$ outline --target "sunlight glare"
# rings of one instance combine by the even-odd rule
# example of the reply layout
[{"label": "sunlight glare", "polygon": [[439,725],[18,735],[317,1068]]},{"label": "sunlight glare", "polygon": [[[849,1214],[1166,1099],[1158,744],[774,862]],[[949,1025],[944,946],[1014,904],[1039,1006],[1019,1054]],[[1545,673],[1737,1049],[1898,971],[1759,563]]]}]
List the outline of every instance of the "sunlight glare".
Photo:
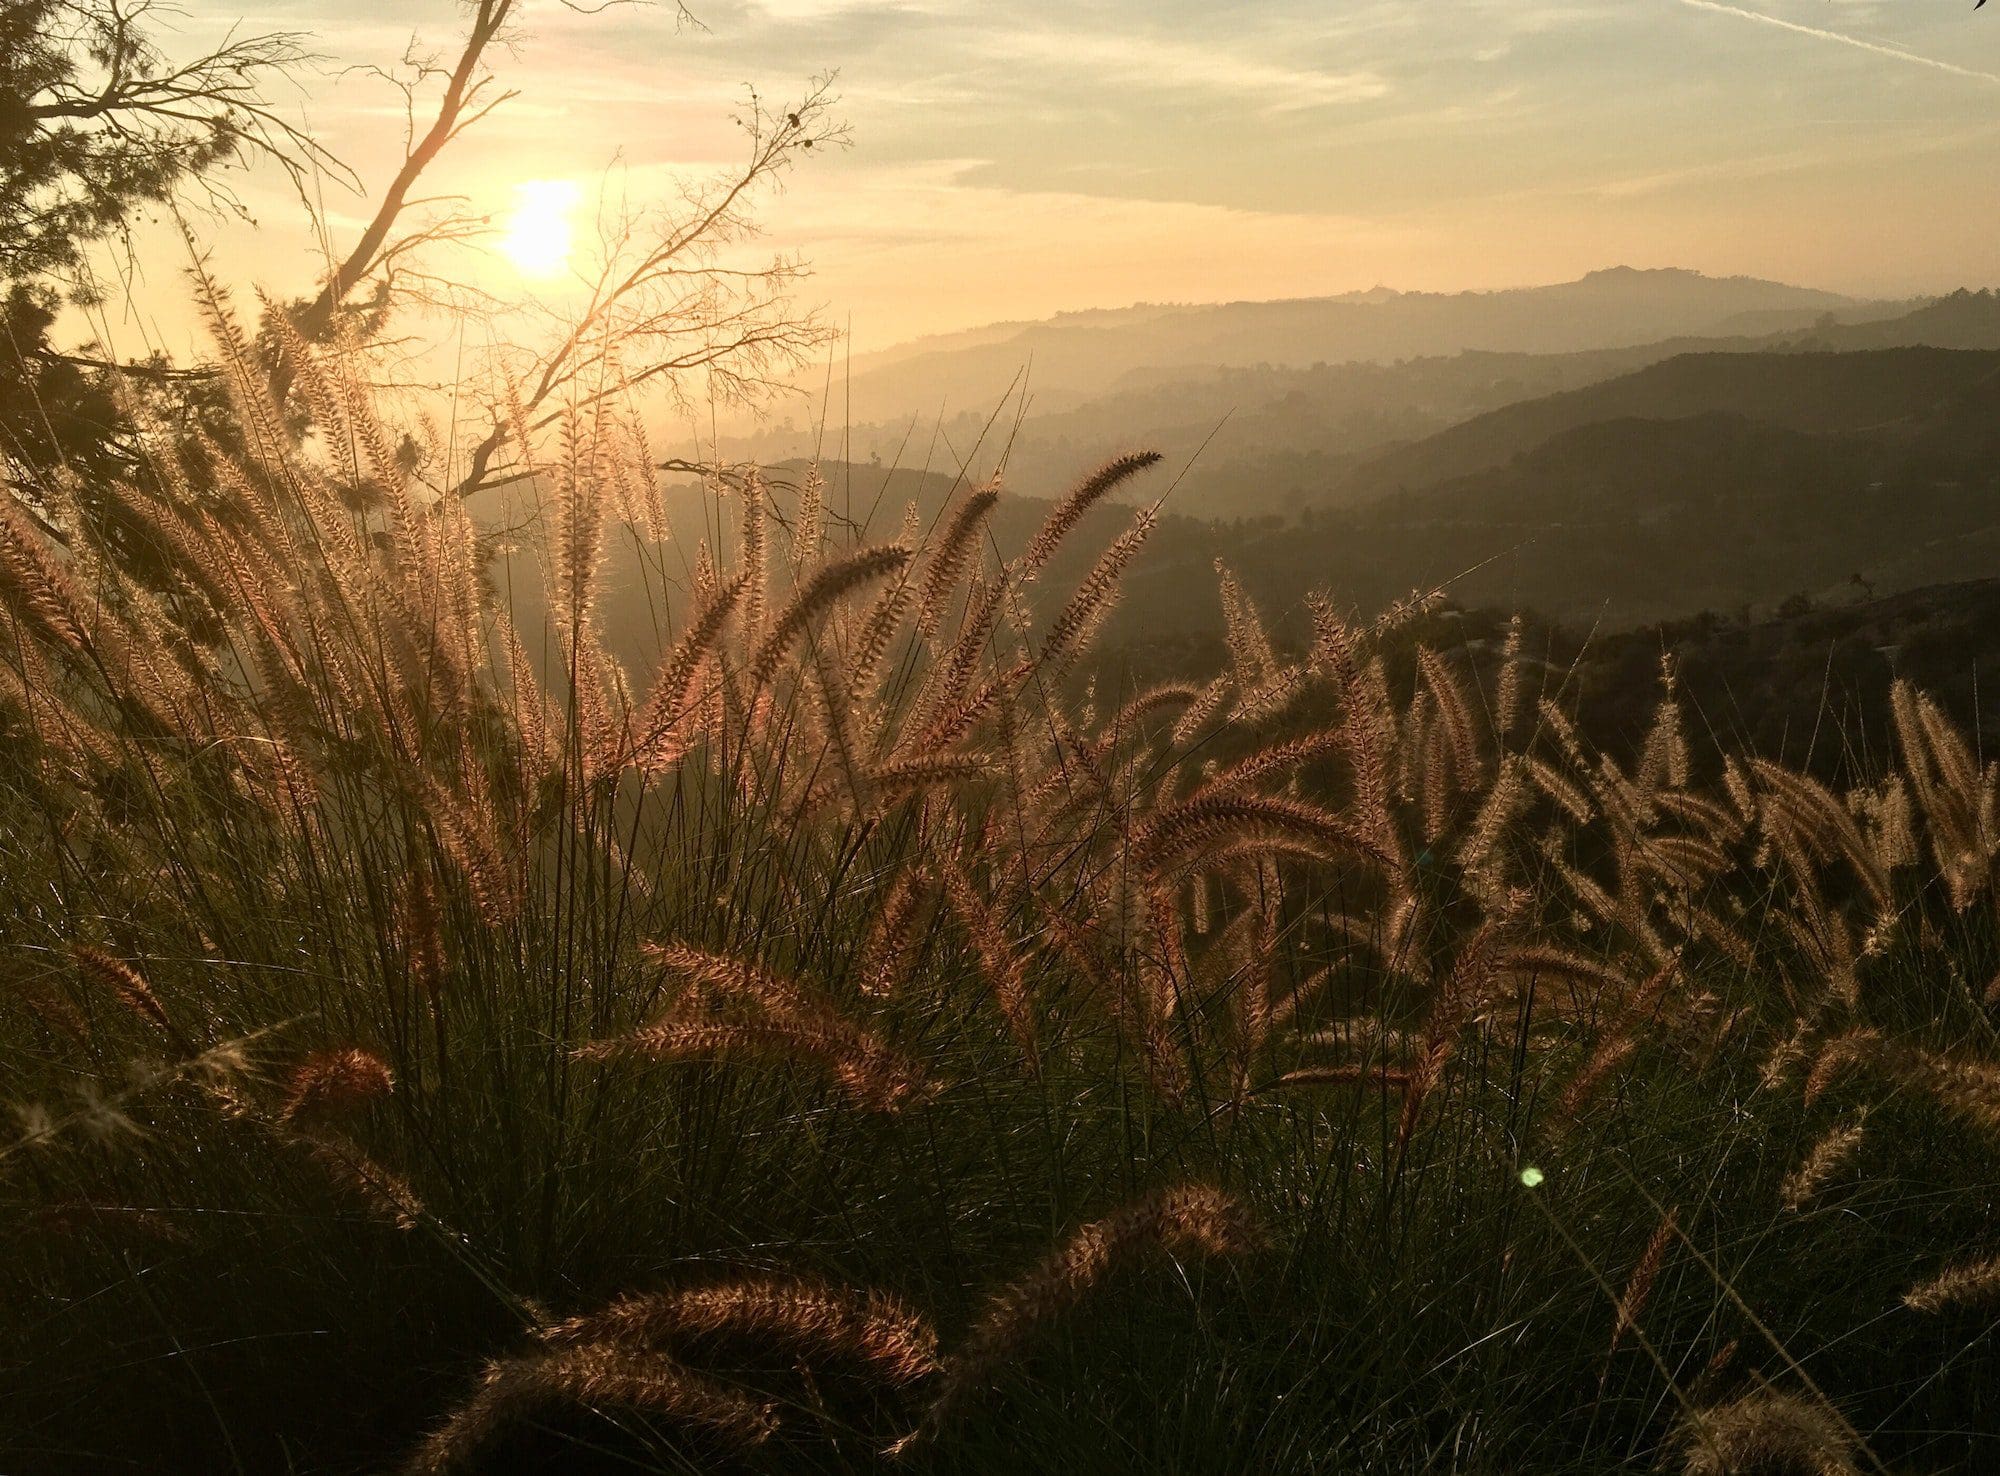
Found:
[{"label": "sunlight glare", "polygon": [[564,271],[575,245],[572,213],[582,194],[578,185],[570,180],[526,181],[515,186],[516,203],[499,248],[521,275],[533,279],[546,279]]}]

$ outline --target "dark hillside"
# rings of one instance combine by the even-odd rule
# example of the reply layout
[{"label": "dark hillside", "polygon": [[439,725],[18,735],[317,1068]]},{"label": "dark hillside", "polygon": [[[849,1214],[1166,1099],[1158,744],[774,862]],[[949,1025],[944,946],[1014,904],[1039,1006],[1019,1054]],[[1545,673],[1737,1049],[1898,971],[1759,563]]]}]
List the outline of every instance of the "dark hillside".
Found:
[{"label": "dark hillside", "polygon": [[1879,768],[1894,742],[1888,690],[1898,676],[1932,694],[1969,733],[1983,763],[2000,733],[2000,579],[1988,578],[1822,607],[1800,602],[1783,614],[1746,624],[1711,613],[1591,639],[1575,631],[1557,643],[1577,651],[1574,679],[1581,721],[1618,752],[1632,752],[1642,740],[1658,700],[1657,673],[1661,652],[1673,654],[1688,709],[1728,748],[1740,747],[1844,783]]},{"label": "dark hillside", "polygon": [[[1880,355],[1812,355],[1678,361],[1597,391],[1583,391],[1489,417],[1496,435],[1481,454],[1495,454],[1503,430],[1515,448],[1504,459],[1417,490],[1388,491],[1356,507],[1306,510],[1297,520],[1213,523],[1208,534],[1268,608],[1286,608],[1310,589],[1327,588],[1339,602],[1368,610],[1417,588],[1445,584],[1463,602],[1527,607],[1613,629],[1702,611],[1767,612],[1797,592],[1819,599],[1902,590],[1984,576],[2000,562],[2000,355],[1889,350]],[[1153,632],[1185,627],[1191,617],[1170,593],[1210,558],[1164,531],[1150,563],[1135,572],[1124,623]],[[1588,412],[1642,404],[1660,414],[1588,419]],[[1700,413],[1666,415],[1708,401]],[[1536,442],[1532,430],[1558,427]]]},{"label": "dark hillside", "polygon": [[1606,382],[1501,408],[1365,463],[1352,473],[1349,484],[1355,491],[1423,488],[1506,462],[1566,430],[1608,420],[1634,418],[1665,420],[1720,411],[1804,433],[1867,432],[1926,417],[2000,374],[2000,352],[1915,347],[1860,353],[1706,353],[1681,355]]}]

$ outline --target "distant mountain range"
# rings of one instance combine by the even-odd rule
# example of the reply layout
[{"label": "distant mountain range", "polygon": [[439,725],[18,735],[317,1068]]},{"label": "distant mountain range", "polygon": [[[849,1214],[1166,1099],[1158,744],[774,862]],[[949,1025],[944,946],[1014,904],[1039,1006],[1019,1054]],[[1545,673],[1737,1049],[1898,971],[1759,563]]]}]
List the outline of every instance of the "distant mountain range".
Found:
[{"label": "distant mountain range", "polygon": [[[1405,294],[1198,309],[1139,309],[1080,315],[1029,328],[1005,324],[958,347],[910,350],[887,377],[856,362],[853,424],[829,426],[825,444],[890,464],[953,465],[958,457],[989,471],[1004,449],[1012,488],[1047,495],[1111,450],[1144,444],[1186,469],[1175,506],[1202,517],[1288,515],[1356,488],[1355,469],[1385,451],[1510,404],[1592,385],[1685,353],[1857,350],[1916,345],[1973,349],[2000,349],[2000,298],[1966,291],[1916,305],[1858,304],[1809,290],[1672,272],[1613,271],[1557,287],[1450,296]],[[1435,343],[1444,324],[1455,342],[1494,343],[1387,362],[1365,356],[1300,364],[1278,357],[1280,333],[1266,334],[1269,361],[1192,363],[1173,356],[1199,350],[1222,355],[1236,338],[1195,335],[1197,325],[1351,315],[1386,317],[1341,341],[1352,347],[1421,325]],[[1006,386],[1027,364],[1026,345],[1045,341],[1043,331],[1088,339],[1123,365],[1151,346],[1155,356],[1061,400],[1048,390],[1048,357],[1036,357],[1026,409],[1006,399]],[[821,439],[793,410],[791,429],[769,427],[723,446],[729,456],[762,462],[812,455]],[[921,372],[949,367],[999,376],[991,392],[940,418],[946,379],[924,380]],[[1621,334],[1698,320],[1709,330],[1620,342]],[[1510,343],[1508,323],[1520,328],[1513,338],[1586,344],[1563,352],[1528,351]],[[898,416],[870,419],[867,407],[887,393],[906,396]],[[1600,299],[1615,305],[1602,316],[1589,306]],[[847,393],[835,390],[835,412],[847,407]],[[1788,306],[1743,307],[1761,298]]]},{"label": "distant mountain range", "polygon": [[[1133,574],[1112,630],[1137,644],[1210,640],[1218,626],[1211,563],[1226,558],[1267,611],[1285,613],[1316,588],[1365,613],[1415,588],[1444,584],[1464,604],[1520,607],[1609,630],[1711,610],[1754,620],[1787,602],[1838,605],[2000,570],[2000,295],[1968,290],[1912,304],[1865,302],[1781,284],[1619,268],[1553,287],[1448,295],[1378,292],[1300,302],[1108,310],[930,340],[855,365],[855,407],[903,399],[903,418],[855,423],[842,436],[861,464],[836,474],[885,493],[885,517],[914,491],[929,517],[959,476],[985,478],[1004,457],[1005,498],[993,529],[1002,547],[1040,517],[1040,504],[1108,455],[1139,445],[1165,450],[1169,464],[1131,491],[1151,498],[1172,483],[1166,518]],[[765,464],[812,452],[812,437],[771,430],[724,449]],[[1000,397],[1030,353],[1037,390],[1023,413]],[[1128,513],[1104,506],[1078,544],[1115,527]],[[964,414],[936,416],[957,395]]]},{"label": "distant mountain range", "polygon": [[1105,393],[1127,374],[1179,368],[1229,368],[1393,361],[1482,350],[1551,355],[1694,335],[1750,335],[1807,327],[1828,313],[1845,322],[1892,315],[1909,305],[1860,301],[1843,295],[1748,278],[1712,278],[1685,270],[1615,267],[1564,284],[1449,294],[1377,290],[1334,297],[1202,305],[1155,306],[1066,314],[1042,322],[1002,325],[915,343],[855,360],[843,398],[863,420],[990,410],[1023,378],[1038,407],[1050,412]]}]

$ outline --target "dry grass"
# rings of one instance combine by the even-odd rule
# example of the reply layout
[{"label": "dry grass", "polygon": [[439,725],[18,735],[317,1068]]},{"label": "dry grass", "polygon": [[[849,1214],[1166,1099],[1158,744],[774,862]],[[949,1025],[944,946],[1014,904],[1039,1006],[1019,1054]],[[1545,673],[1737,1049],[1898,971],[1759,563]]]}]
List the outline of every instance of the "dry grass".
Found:
[{"label": "dry grass", "polygon": [[[1849,796],[1761,759],[1700,783],[1669,666],[1653,728],[1629,767],[1592,748],[1553,699],[1528,692],[1517,623],[1492,669],[1412,637],[1424,600],[1362,627],[1315,603],[1311,644],[1292,652],[1222,570],[1229,667],[1209,681],[1112,694],[1080,675],[1156,513],[1142,508],[1065,597],[1039,588],[1084,516],[1158,457],[1121,457],[1077,485],[1012,560],[988,536],[999,491],[980,486],[890,543],[834,539],[816,474],[781,519],[762,479],[743,480],[730,556],[685,540],[607,470],[636,455],[619,416],[576,413],[540,448],[541,544],[517,567],[468,508],[438,495],[444,450],[388,432],[340,366],[304,354],[281,406],[225,308],[209,304],[230,377],[235,434],[162,454],[149,481],[106,489],[173,559],[153,583],[53,506],[0,519],[8,822],[41,859],[9,899],[24,910],[17,1032],[36,1065],[14,1088],[32,1145],[156,1102],[160,1138],[199,1172],[304,1161],[420,1242],[548,1346],[499,1360],[415,1462],[445,1468],[544,1407],[636,1406],[752,1448],[792,1416],[663,1355],[739,1334],[850,1357],[929,1392],[910,1450],[948,1439],[1026,1346],[1142,1251],[1241,1252],[1250,1200],[1396,1237],[1476,1226],[1505,1284],[1513,1213],[1453,1196],[1506,1193],[1528,1144],[1577,1163],[1626,1137],[1632,1102],[1742,1056],[1812,1065],[1803,1092],[1774,1069],[1753,1108],[1806,1123],[1821,1098],[1882,1087],[1990,1136],[2000,1119],[1989,1004],[1921,994],[1941,938],[1976,939],[2000,896],[1996,777],[1933,702],[1899,686],[1897,765]],[[1017,1264],[1022,1237],[972,1227],[1087,1223],[989,1301],[941,1366],[920,1303],[788,1273],[626,1297],[550,1325],[530,1297],[641,1201],[705,1232],[760,1153],[776,1185],[814,1165],[839,1213],[778,1250],[803,1260],[836,1242],[893,1260],[910,1235],[936,1239],[926,1274]],[[1808,1404],[1750,1395],[1699,1415],[1690,1472],[1767,1459],[1850,1470],[1851,1440]],[[1646,1332],[1674,1235],[1701,1217],[1631,1200],[1590,1228],[1604,1247],[1651,1239],[1613,1306],[1575,1291],[1594,1357]],[[658,580],[652,676],[636,679],[601,628],[608,550],[623,539]],[[1760,1202],[1801,1208],[1855,1162],[1859,1125],[1811,1130],[1803,1161]],[[205,1066],[227,1041],[282,1022],[305,1042],[278,1083]],[[1908,1294],[1927,1311],[1986,1291],[1991,1245],[1948,1245],[1963,1266]],[[912,1188],[850,1203],[844,1174],[890,1170]],[[121,1061],[171,1055],[129,1091],[100,1088]],[[1043,1144],[1046,1180],[1007,1179],[1028,1141]],[[1194,1161],[1232,1188],[1170,1188]],[[46,1105],[83,1084],[98,1095],[67,1115]],[[649,1157],[671,1135],[672,1193]]]}]

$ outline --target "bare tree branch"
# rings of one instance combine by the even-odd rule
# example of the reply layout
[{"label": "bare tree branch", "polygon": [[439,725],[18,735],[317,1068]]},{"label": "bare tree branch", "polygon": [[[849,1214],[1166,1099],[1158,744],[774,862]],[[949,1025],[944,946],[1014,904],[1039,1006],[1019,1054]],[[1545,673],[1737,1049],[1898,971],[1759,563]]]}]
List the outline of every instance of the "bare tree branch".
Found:
[{"label": "bare tree branch", "polygon": [[318,294],[295,314],[295,325],[310,338],[324,335],[348,293],[376,267],[396,222],[403,212],[417,180],[459,131],[514,94],[483,97],[493,78],[480,72],[487,50],[500,35],[517,8],[517,0],[476,0],[471,26],[459,56],[451,68],[433,120],[426,132],[409,146],[403,163],[386,189],[376,211],[345,259],[330,274]]},{"label": "bare tree branch", "polygon": [[805,274],[802,265],[782,258],[756,269],[721,262],[717,253],[755,233],[745,206],[759,186],[774,185],[800,154],[846,142],[846,129],[832,118],[832,77],[817,78],[796,107],[768,110],[754,91],[740,119],[750,144],[742,167],[705,188],[689,188],[680,210],[623,222],[606,237],[603,260],[583,299],[550,349],[513,371],[514,402],[471,451],[466,472],[452,490],[465,497],[521,469],[496,460],[509,444],[528,457],[533,434],[610,396],[704,370],[716,398],[741,401],[772,390],[829,336],[817,318],[794,310],[789,291]]}]

